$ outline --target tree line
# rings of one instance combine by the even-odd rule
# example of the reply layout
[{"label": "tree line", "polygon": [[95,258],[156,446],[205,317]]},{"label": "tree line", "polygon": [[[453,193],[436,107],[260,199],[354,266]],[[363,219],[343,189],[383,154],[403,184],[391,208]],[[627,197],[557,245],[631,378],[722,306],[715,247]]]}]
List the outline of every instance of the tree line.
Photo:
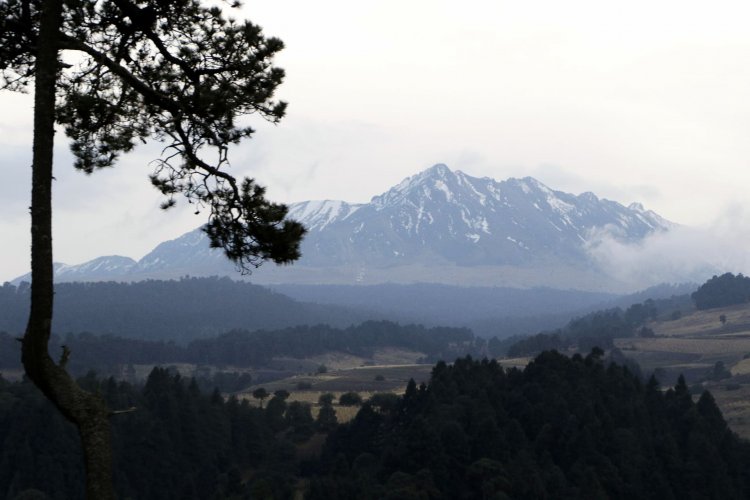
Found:
[{"label": "tree line", "polygon": [[541,354],[523,370],[505,370],[495,361],[464,359],[435,365],[429,384],[418,386],[412,382],[394,407],[382,408],[366,403],[352,422],[338,427],[328,440],[320,461],[309,465],[312,478],[308,499],[447,498],[547,498],[564,499],[593,498],[650,499],[747,498],[750,494],[750,445],[729,430],[711,394],[705,391],[695,403],[682,376],[674,387],[663,391],[653,377],[645,383],[621,365],[605,363],[597,348],[585,357],[577,354],[570,358],[550,350]]},{"label": "tree line", "polygon": [[612,349],[614,339],[638,336],[650,336],[654,334],[646,325],[649,321],[673,319],[694,308],[690,295],[680,295],[661,299],[647,299],[642,302],[633,304],[625,309],[618,307],[597,311],[572,319],[563,327],[521,338],[517,337],[500,342],[490,343],[490,352],[496,356],[504,355],[515,357],[534,355],[545,350],[559,350],[576,349],[581,352],[587,352],[594,347]]},{"label": "tree line", "polygon": [[[225,398],[217,391],[203,393],[195,382],[160,368],[154,369],[142,387],[89,374],[77,380],[80,385],[102,396],[113,411],[114,480],[117,497],[147,499],[292,498],[299,489],[308,500],[404,498],[638,498],[651,499],[746,498],[750,495],[750,445],[729,430],[710,393],[705,392],[694,402],[683,379],[664,391],[653,377],[645,382],[623,366],[605,361],[597,348],[588,355],[567,357],[551,350],[541,354],[524,369],[503,369],[497,362],[463,357],[450,364],[437,362],[427,385],[410,382],[403,396],[377,395],[365,402],[354,420],[346,424],[337,423],[328,394],[321,397],[319,417],[314,420],[308,404],[289,401],[286,391],[276,391],[261,408],[233,397]],[[79,498],[83,497],[81,446],[74,429],[28,381],[9,383],[0,377],[0,497]],[[329,435],[320,455],[303,457],[299,452],[316,432]]]},{"label": "tree line", "polygon": [[[118,498],[151,499],[290,498],[298,471],[295,456],[295,442],[309,437],[315,429],[309,406],[278,398],[264,410],[232,397],[226,399],[217,391],[202,393],[195,380],[183,378],[162,368],[155,368],[141,387],[110,379],[99,379],[92,373],[77,380],[81,386],[102,396],[115,413],[111,416],[114,456],[114,483]],[[28,381],[10,383],[0,378],[0,497],[12,499],[38,492],[33,498],[68,499],[84,497],[82,449],[76,431]]]},{"label": "tree line", "polygon": [[731,273],[726,273],[719,276],[715,275],[696,290],[691,296],[698,310],[703,310],[734,305],[750,302],[750,277],[746,277],[741,274],[735,275]]},{"label": "tree line", "polygon": [[[223,277],[191,278],[186,277],[175,281],[151,280],[129,283],[103,282],[81,283],[60,283],[55,285],[55,312],[52,325],[52,333],[87,332],[153,340],[174,340],[180,342],[220,334],[235,328],[255,329],[278,329],[296,325],[325,323],[341,327],[373,318],[339,307],[301,303],[263,287]],[[28,317],[31,288],[28,283],[24,282],[17,286],[7,283],[0,287],[0,330],[19,335],[24,331]]]},{"label": "tree line", "polygon": [[586,352],[595,346],[606,349],[613,348],[613,339],[634,336],[647,320],[655,319],[659,313],[656,301],[648,299],[642,303],[632,305],[625,310],[618,308],[598,311],[573,319],[564,327],[551,332],[544,332],[518,340],[508,348],[507,355],[511,357],[518,357],[536,354],[544,350],[576,348],[580,351]]},{"label": "tree line", "polygon": [[714,276],[701,285],[692,294],[660,299],[650,299],[632,305],[626,309],[616,308],[594,312],[572,320],[564,327],[555,330],[541,332],[535,335],[494,343],[496,355],[505,354],[512,357],[532,355],[544,350],[576,348],[585,352],[595,346],[606,348],[613,347],[612,341],[616,338],[653,335],[652,331],[644,326],[647,321],[678,319],[683,313],[694,309],[703,310],[741,304],[750,302],[750,278],[739,274],[726,273],[720,276]]},{"label": "tree line", "polygon": [[[426,328],[420,325],[400,325],[386,321],[369,321],[346,328],[335,328],[325,324],[293,327],[277,330],[235,330],[210,338],[194,340],[185,345],[170,341],[135,339],[87,333],[71,334],[54,337],[51,342],[54,352],[61,352],[63,345],[70,351],[67,368],[80,375],[92,369],[109,375],[114,367],[126,365],[188,363],[203,365],[267,368],[275,357],[305,358],[330,351],[339,351],[370,358],[378,348],[393,347],[413,350],[423,353],[425,362],[434,362],[440,359],[451,359],[464,354],[479,354],[486,344],[483,339],[477,339],[470,330],[463,328],[436,327]],[[19,345],[14,336],[0,331],[0,369],[20,369]]]}]

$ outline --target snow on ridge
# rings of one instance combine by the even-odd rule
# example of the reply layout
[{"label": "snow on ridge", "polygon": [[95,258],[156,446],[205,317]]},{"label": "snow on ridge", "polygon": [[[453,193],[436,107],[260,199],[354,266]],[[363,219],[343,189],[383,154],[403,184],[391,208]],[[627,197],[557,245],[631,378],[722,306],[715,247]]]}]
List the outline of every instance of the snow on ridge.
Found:
[{"label": "snow on ridge", "polygon": [[203,228],[199,228],[171,241],[178,242],[182,245],[187,246],[196,246],[204,244],[207,236],[202,229]]},{"label": "snow on ridge", "polygon": [[454,200],[454,196],[450,189],[449,188],[444,182],[440,180],[436,180],[434,184],[435,188],[436,188],[441,191],[445,194],[446,200],[447,202],[451,202]]},{"label": "snow on ridge", "polygon": [[556,212],[561,215],[564,215],[575,209],[575,206],[562,200],[554,195],[552,192],[549,192],[546,200],[549,206]]},{"label": "snow on ridge", "polygon": [[404,199],[408,195],[421,186],[423,195],[429,197],[428,188],[425,183],[431,179],[435,179],[435,186],[442,190],[437,186],[437,182],[445,185],[444,180],[453,173],[445,164],[437,164],[414,175],[407,177],[398,184],[382,194],[372,197],[371,203],[377,207],[381,208],[387,205]]},{"label": "snow on ridge", "polygon": [[654,229],[669,229],[678,226],[678,225],[662,217],[658,214],[651,210],[647,210],[641,202],[634,202],[626,207],[631,211],[636,212],[635,216],[640,220],[649,226]]},{"label": "snow on ridge", "polygon": [[85,275],[87,273],[97,273],[124,274],[137,264],[132,258],[116,255],[110,255],[96,258],[77,265],[60,264],[56,264],[54,270],[55,276]]},{"label": "snow on ridge", "polygon": [[485,206],[487,200],[487,196],[479,191],[474,185],[472,181],[472,177],[467,175],[460,171],[456,171],[456,177],[460,186],[467,186],[474,194],[478,198],[480,205]]},{"label": "snow on ridge", "polygon": [[294,204],[289,207],[288,218],[299,221],[309,229],[321,230],[334,221],[346,219],[363,206],[362,204],[351,204],[337,200],[314,200]]},{"label": "snow on ridge", "polygon": [[420,175],[415,175],[406,178],[399,183],[384,194],[385,195],[392,192],[397,193],[402,193],[407,192],[412,185],[416,183],[416,182]]},{"label": "snow on ridge", "polygon": [[485,187],[495,200],[500,201],[501,197],[503,196],[501,188],[492,180],[490,178]]},{"label": "snow on ridge", "polygon": [[132,258],[116,255],[109,255],[107,256],[102,256],[91,260],[79,265],[71,266],[63,266],[66,268],[79,268],[98,269],[105,265],[109,266],[116,265],[122,266],[123,265],[130,265],[136,263]]},{"label": "snow on ridge", "polygon": [[639,212],[645,212],[645,209],[642,203],[638,202],[634,202],[627,206],[628,209]]},{"label": "snow on ridge", "polygon": [[554,196],[553,191],[548,187],[544,184],[538,180],[532,177],[526,177],[521,180],[530,185],[549,196]]},{"label": "snow on ridge", "polygon": [[[531,177],[525,177],[521,179],[515,178],[511,178],[507,179],[506,183],[516,186],[522,190],[524,194],[529,195],[534,191],[534,188],[538,188],[542,184],[537,181]],[[545,189],[549,189],[542,185]]]},{"label": "snow on ridge", "polygon": [[597,202],[601,201],[599,199],[593,192],[587,191],[577,196],[578,199],[582,199],[585,201],[590,201]]}]

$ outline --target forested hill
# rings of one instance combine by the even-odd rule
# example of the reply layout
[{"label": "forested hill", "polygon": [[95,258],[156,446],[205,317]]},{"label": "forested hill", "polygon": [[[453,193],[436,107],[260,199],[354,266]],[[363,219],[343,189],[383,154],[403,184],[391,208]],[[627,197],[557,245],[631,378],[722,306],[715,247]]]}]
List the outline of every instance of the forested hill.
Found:
[{"label": "forested hill", "polygon": [[[263,408],[218,394],[202,394],[195,382],[155,368],[142,388],[88,376],[78,380],[83,386],[102,394],[111,409],[136,409],[113,417],[115,485],[119,498],[156,499],[259,498],[296,498],[302,492],[307,500],[389,499],[532,499],[750,499],[750,445],[730,432],[711,395],[706,392],[694,403],[683,380],[664,392],[654,382],[644,383],[619,365],[607,365],[596,351],[586,357],[544,352],[523,370],[505,370],[493,361],[458,360],[452,365],[437,363],[427,386],[409,385],[403,397],[372,397],[351,423],[338,426],[335,419],[314,421],[309,404],[287,400],[288,395],[275,394]],[[83,498],[81,446],[74,430],[28,381],[9,383],[0,378],[0,498]],[[329,434],[322,456],[300,459],[322,434]]]},{"label": "forested hill", "polygon": [[[53,331],[59,334],[88,331],[97,334],[110,334],[124,337],[184,341],[223,333],[232,329],[275,329],[306,324],[326,323],[337,328],[368,320],[386,320],[435,326],[469,327],[479,336],[501,338],[519,334],[529,334],[554,327],[617,298],[612,294],[543,288],[525,290],[503,287],[463,287],[435,284],[346,286],[326,285],[282,285],[263,287],[227,278],[192,278],[168,281],[56,283],[56,305],[53,317]],[[26,326],[29,300],[29,285],[21,283],[17,288],[9,284],[0,287],[0,330],[19,335]]]},{"label": "forested hill", "polygon": [[[211,394],[201,393],[196,383],[156,367],[142,388],[112,380],[100,381],[91,376],[78,380],[81,385],[102,395],[110,408],[117,410],[134,409],[111,417],[114,454],[114,479],[117,498],[147,500],[193,500],[241,498],[292,498],[297,464],[294,458],[295,442],[309,438],[314,428],[309,406],[280,401],[281,411],[273,414],[232,398],[227,401],[217,392]],[[9,383],[0,377],[0,499],[67,500],[85,498],[82,451],[76,430],[29,381]]]},{"label": "forested hill", "polygon": [[544,350],[576,348],[580,351],[586,352],[595,346],[608,349],[614,347],[614,339],[638,336],[644,337],[653,336],[653,331],[644,325],[649,321],[680,316],[694,307],[689,295],[673,295],[672,297],[654,300],[649,298],[641,303],[635,303],[624,309],[618,307],[597,311],[572,319],[563,327],[518,339],[510,345],[505,353],[510,357],[535,355]]},{"label": "forested hill", "polygon": [[[441,327],[425,328],[418,325],[400,325],[385,321],[370,321],[345,328],[334,328],[327,325],[299,326],[276,330],[234,330],[211,338],[194,339],[185,346],[170,342],[95,335],[88,333],[53,336],[50,350],[57,353],[63,343],[72,353],[67,367],[75,374],[83,374],[90,370],[112,375],[112,370],[125,365],[160,365],[187,363],[203,365],[230,366],[237,368],[255,368],[271,366],[274,357],[304,358],[330,352],[342,352],[370,358],[378,349],[399,348],[423,353],[426,363],[444,359],[451,359],[468,354],[479,354],[484,350],[485,341],[475,338],[469,329]],[[20,370],[20,344],[10,335],[0,332],[0,369]]]},{"label": "forested hill", "polygon": [[[150,280],[131,283],[99,282],[87,283],[60,283],[55,286],[55,310],[53,318],[53,332],[64,334],[68,332],[90,332],[142,339],[183,341],[216,335],[238,328],[250,330],[283,328],[297,325],[326,323],[335,326],[345,326],[373,318],[342,307],[300,303],[286,296],[249,283],[214,277],[210,278],[185,278],[175,281]],[[0,330],[16,335],[22,333],[28,319],[30,286],[23,283],[17,287],[9,284],[0,287]]]},{"label": "forested hill", "polygon": [[750,302],[750,278],[746,277],[741,274],[735,275],[731,273],[726,273],[720,276],[715,275],[696,290],[691,296],[696,305],[697,309],[703,310],[733,305],[746,303]]},{"label": "forested hill", "polygon": [[654,379],[645,384],[619,365],[606,365],[600,357],[601,350],[588,355],[569,358],[555,352],[544,352],[523,370],[504,370],[495,362],[460,359],[452,365],[437,363],[428,386],[410,385],[397,405],[386,407],[366,404],[353,422],[341,427],[329,438],[321,466],[311,484],[309,499],[388,498],[543,498],[566,499],[597,498],[641,499],[750,499],[750,446],[730,432],[710,393],[706,392],[694,403],[682,378],[674,388],[662,393]]},{"label": "forested hill", "polygon": [[496,336],[503,337],[521,333],[533,333],[542,329],[554,327],[574,317],[620,297],[613,294],[575,290],[562,290],[542,287],[525,289],[495,286],[473,287],[430,283],[404,284],[389,283],[374,285],[304,285],[294,284],[270,285],[271,288],[299,301],[348,307],[376,312],[384,318],[394,319],[403,322],[414,322],[430,326],[468,326],[479,336],[488,337]]}]

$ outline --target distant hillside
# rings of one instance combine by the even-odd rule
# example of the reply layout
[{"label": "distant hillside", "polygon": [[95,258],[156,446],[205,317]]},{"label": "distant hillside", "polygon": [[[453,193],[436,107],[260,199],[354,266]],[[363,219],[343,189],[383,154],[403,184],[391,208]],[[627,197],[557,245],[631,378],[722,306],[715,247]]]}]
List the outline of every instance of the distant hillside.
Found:
[{"label": "distant hillside", "polygon": [[[599,273],[587,250],[594,234],[604,232],[625,243],[635,243],[654,232],[668,230],[675,225],[637,203],[627,206],[586,193],[575,195],[553,190],[531,177],[501,181],[474,177],[439,164],[407,179],[365,204],[350,204],[343,201],[307,201],[290,205],[289,217],[301,221],[309,230],[301,248],[303,257],[293,266],[263,266],[251,276],[255,283],[268,284],[291,283],[324,284],[439,283],[469,286],[507,286],[520,288],[541,286],[590,290],[609,290],[618,285]],[[118,256],[101,257],[80,265],[56,264],[56,281],[78,281],[172,279],[183,276],[230,275],[234,270],[219,250],[209,248],[207,238],[199,228],[176,239],[164,242],[138,261]],[[22,275],[14,283],[29,279]]]},{"label": "distant hillside", "polygon": [[[477,336],[488,338],[532,334],[564,325],[572,318],[594,310],[623,306],[620,296],[602,293],[542,288],[524,290],[500,287],[463,287],[426,283],[411,285],[386,284],[380,285],[279,285],[269,289],[248,283],[215,278],[188,278],[172,281],[64,283],[57,284],[57,302],[52,329],[59,334],[88,331],[97,334],[111,334],[134,338],[185,340],[219,334],[232,329],[272,329],[321,323],[342,327],[368,320],[388,320],[405,324],[414,323],[429,326],[449,326],[470,328]],[[15,286],[0,287],[0,329],[18,335],[26,327],[29,297],[28,285]],[[681,288],[666,286],[654,291],[652,297],[667,296]]]},{"label": "distant hillside", "polygon": [[[107,333],[134,338],[186,340],[222,333],[232,329],[272,329],[305,324],[325,323],[334,326],[345,326],[366,320],[386,320],[430,326],[454,326],[472,328],[478,336],[499,337],[532,333],[564,323],[574,316],[616,299],[613,294],[547,289],[526,290],[494,287],[461,287],[437,284],[352,286],[336,285],[283,285],[271,289],[223,278],[185,278],[173,281],[62,283],[56,285],[57,301],[52,330],[59,333],[90,331],[99,334]],[[11,285],[0,287],[0,331],[20,333],[26,325],[30,288],[24,284],[17,288]]]},{"label": "distant hillside", "polygon": [[405,322],[414,322],[430,326],[467,326],[473,329],[477,335],[487,337],[493,336],[504,337],[525,333],[533,333],[543,328],[553,327],[565,322],[573,316],[617,299],[619,296],[605,293],[545,288],[521,289],[502,287],[466,287],[436,284],[422,283],[407,285],[391,284],[369,285],[271,285],[270,288],[302,302],[344,306]]},{"label": "distant hillside", "polygon": [[[657,320],[673,320],[693,310],[694,306],[688,293],[678,295],[665,293],[671,291],[677,292],[684,291],[688,285],[673,286],[664,285],[651,289],[653,295],[649,296],[647,291],[623,297],[611,302],[604,307],[570,319],[565,325],[552,329],[547,329],[531,336],[522,336],[513,343],[508,344],[507,355],[513,357],[534,355],[545,350],[562,350],[575,349],[581,352],[586,352],[595,346],[606,349],[612,348],[616,339],[636,337],[653,336],[652,323]],[[648,297],[641,302],[633,299],[642,299]]]},{"label": "distant hillside", "polygon": [[[215,278],[187,278],[176,281],[161,281],[151,280],[133,283],[96,282],[92,283],[58,283],[55,288],[56,301],[52,330],[60,335],[69,332],[91,332],[99,334],[111,334],[133,338],[183,341],[215,335],[239,328],[248,330],[281,328],[299,325],[325,323],[335,326],[345,326],[371,318],[339,307],[305,304],[293,300],[286,296],[249,283]],[[0,288],[0,330],[15,334],[23,332],[28,316],[30,286],[26,283],[18,287],[7,284]]]},{"label": "distant hillside", "polygon": [[337,201],[300,203],[291,207],[290,216],[303,222],[310,230],[303,248],[303,265],[325,267],[354,264],[375,268],[408,264],[433,264],[448,263],[460,266],[497,265],[523,266],[554,262],[576,265],[587,261],[584,242],[588,240],[593,229],[606,227],[622,241],[637,241],[656,230],[667,230],[672,224],[635,203],[629,207],[585,193],[578,196],[553,190],[531,177],[498,182],[489,178],[477,178],[439,164],[407,179],[366,204],[352,205]]},{"label": "distant hillside", "polygon": [[[120,375],[125,365],[149,365],[192,364],[199,366],[229,367],[233,370],[247,371],[272,368],[277,358],[307,359],[322,354],[335,353],[372,359],[376,352],[385,349],[401,349],[416,353],[423,362],[433,362],[442,359],[452,359],[469,354],[476,356],[482,352],[486,342],[475,338],[469,329],[440,327],[426,328],[416,325],[400,325],[386,321],[369,321],[344,328],[333,328],[326,325],[299,326],[280,329],[251,331],[237,329],[218,335],[193,340],[182,345],[170,341],[126,338],[110,335],[94,335],[89,333],[71,334],[53,337],[51,351],[58,352],[63,343],[74,353],[68,366],[73,373],[82,375],[93,369],[103,375]],[[21,370],[20,357],[20,344],[11,336],[0,332],[0,370]],[[305,363],[294,363],[301,366]]]},{"label": "distant hillside", "polygon": [[495,361],[460,359],[451,364],[438,363],[433,369],[429,383],[418,388],[412,380],[402,397],[389,405],[376,400],[364,405],[353,421],[337,428],[328,438],[307,499],[318,500],[337,498],[607,499],[749,499],[750,444],[730,432],[711,394],[706,391],[694,402],[683,379],[663,392],[653,380],[644,383],[622,366],[606,363],[595,350],[587,356],[566,357],[556,352],[544,352],[522,370],[505,370]]},{"label": "distant hillside", "polygon": [[720,276],[715,275],[705,283],[698,288],[691,296],[695,303],[697,308],[702,310],[741,304],[750,302],[750,278],[746,277],[741,274],[735,275],[731,273],[726,273]]}]

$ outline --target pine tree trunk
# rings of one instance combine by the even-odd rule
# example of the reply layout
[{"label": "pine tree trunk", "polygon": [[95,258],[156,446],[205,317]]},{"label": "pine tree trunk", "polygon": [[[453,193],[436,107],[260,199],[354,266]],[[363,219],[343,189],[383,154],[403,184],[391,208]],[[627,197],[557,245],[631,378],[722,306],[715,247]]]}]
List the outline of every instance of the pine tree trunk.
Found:
[{"label": "pine tree trunk", "polygon": [[108,410],[102,399],[81,389],[65,370],[63,361],[57,365],[48,353],[53,307],[52,202],[53,158],[55,111],[55,92],[58,73],[58,37],[62,16],[63,0],[44,0],[42,7],[35,73],[31,219],[31,265],[32,273],[30,317],[23,340],[22,359],[27,375],[67,418],[78,427],[83,449],[87,477],[86,490],[88,499],[113,499],[111,441]]}]

